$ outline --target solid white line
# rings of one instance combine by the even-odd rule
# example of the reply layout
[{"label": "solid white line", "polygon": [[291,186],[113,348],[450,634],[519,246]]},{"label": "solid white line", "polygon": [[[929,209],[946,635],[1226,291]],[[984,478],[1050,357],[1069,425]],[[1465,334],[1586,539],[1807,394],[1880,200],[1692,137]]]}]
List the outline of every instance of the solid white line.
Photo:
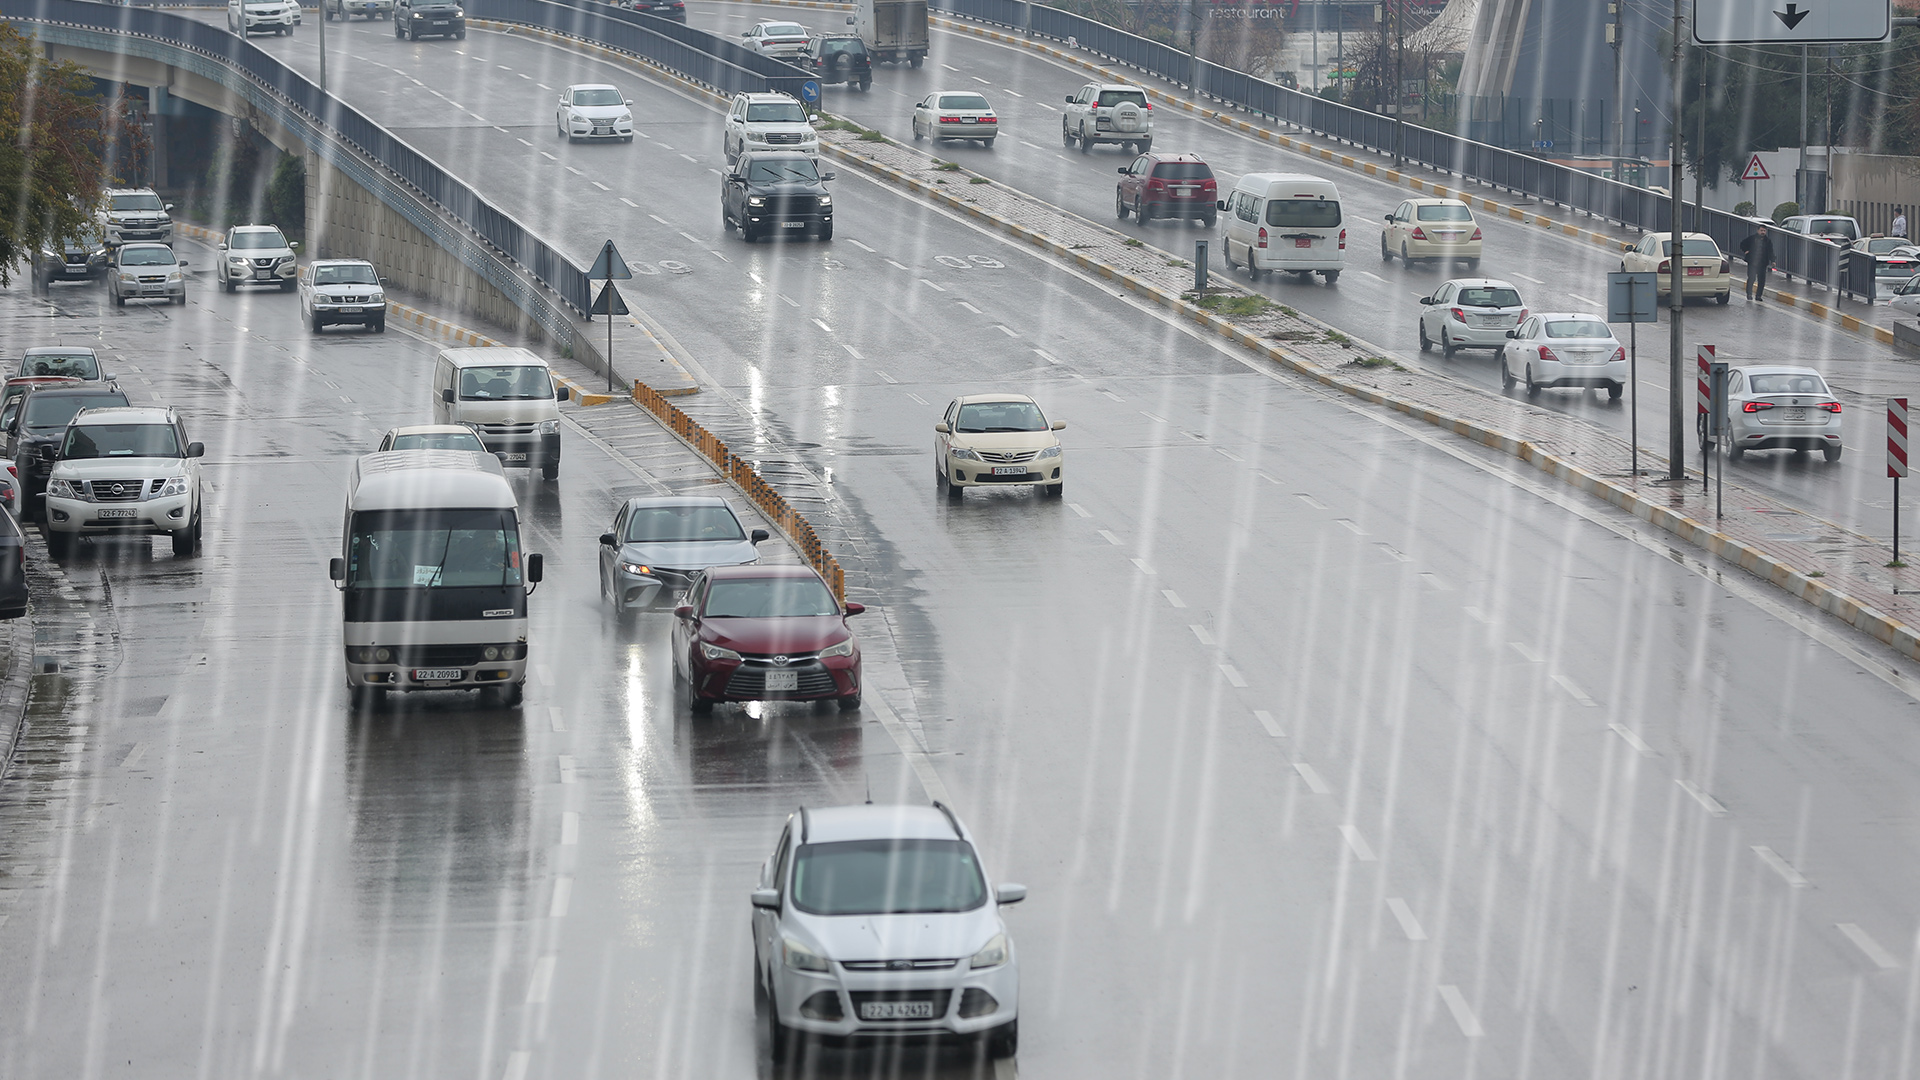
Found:
[{"label": "solid white line", "polygon": [[823,331],[829,333],[833,333],[833,328],[817,317],[810,320]]},{"label": "solid white line", "polygon": [[944,287],[928,279],[922,278],[920,282],[938,291],[945,292]]},{"label": "solid white line", "polygon": [[1317,771],[1309,764],[1302,762],[1294,765],[1295,770],[1304,779],[1311,793],[1321,795],[1330,794],[1330,788]]},{"label": "solid white line", "polygon": [[1898,966],[1897,960],[1857,924],[1842,923],[1835,926],[1864,953],[1877,966],[1884,969],[1890,969]]},{"label": "solid white line", "polygon": [[1254,710],[1253,715],[1259,721],[1270,737],[1277,738],[1285,737],[1284,731],[1280,728],[1270,711],[1262,710]]},{"label": "solid white line", "polygon": [[1162,593],[1171,606],[1177,609],[1183,609],[1188,606],[1178,594],[1172,589],[1162,590]]},{"label": "solid white line", "polygon": [[1544,281],[1522,274],[1514,273],[1513,276],[1529,282],[1536,285],[1545,285]]},{"label": "solid white line", "polygon": [[968,302],[959,300],[958,305],[977,315],[982,313],[979,309]]},{"label": "solid white line", "polygon": [[1220,664],[1219,668],[1230,684],[1237,688],[1245,688],[1247,684],[1245,678],[1232,664]]},{"label": "solid white line", "polygon": [[1081,518],[1090,518],[1091,514],[1083,508],[1080,504],[1074,503],[1068,503],[1069,508]]},{"label": "solid white line", "polygon": [[1524,643],[1517,641],[1509,642],[1510,647],[1530,663],[1544,663],[1544,658],[1538,653]]},{"label": "solid white line", "polygon": [[1350,519],[1342,518],[1336,520],[1342,525],[1357,535],[1366,535],[1366,531]]},{"label": "solid white line", "polygon": [[540,958],[536,964],[528,992],[527,1004],[543,1004],[548,1000],[557,957],[550,954]]},{"label": "solid white line", "polygon": [[502,1076],[502,1080],[524,1080],[527,1074],[530,1061],[530,1052],[525,1050],[516,1050],[509,1054]]},{"label": "solid white line", "polygon": [[1456,986],[1450,985],[1443,985],[1438,988],[1439,992],[1465,1037],[1470,1038],[1478,1038],[1484,1035],[1481,1024]]},{"label": "solid white line", "polygon": [[1626,742],[1637,753],[1644,755],[1650,755],[1654,753],[1653,749],[1633,731],[1618,723],[1609,724],[1609,729]]},{"label": "solid white line", "polygon": [[1321,502],[1311,495],[1306,493],[1296,493],[1296,497],[1304,502],[1311,507],[1322,510],[1328,509],[1327,505]]},{"label": "solid white line", "polygon": [[1684,778],[1676,778],[1676,783],[1713,816],[1724,816],[1728,814],[1727,809],[1713,797],[1700,789]]},{"label": "solid white line", "polygon": [[1791,886],[1796,888],[1808,886],[1808,880],[1782,857],[1768,846],[1758,845],[1752,847],[1753,852]]},{"label": "solid white line", "polygon": [[1123,543],[1115,534],[1108,530],[1102,529],[1097,533],[1114,545],[1119,546]]},{"label": "solid white line", "polygon": [[550,918],[564,918],[568,913],[574,879],[570,876],[562,876],[557,879],[549,913]]},{"label": "solid white line", "polygon": [[1598,702],[1589,696],[1566,675],[1557,674],[1552,676],[1553,680],[1565,690],[1580,704],[1584,707],[1598,707]]},{"label": "solid white line", "polygon": [[566,728],[561,708],[557,706],[549,706],[550,729],[555,732],[566,732]]},{"label": "solid white line", "polygon": [[560,842],[561,846],[572,846],[578,844],[580,815],[578,811],[565,811],[562,816],[561,838]]},{"label": "solid white line", "polygon": [[1389,898],[1386,903],[1408,939],[1415,942],[1427,940],[1427,935],[1404,900],[1400,898]]},{"label": "solid white line", "polygon": [[1339,830],[1358,861],[1365,862],[1377,861],[1376,855],[1356,827],[1349,825],[1341,825]]},{"label": "solid white line", "polygon": [[1201,645],[1212,646],[1217,644],[1215,640],[1205,626],[1197,624],[1190,624],[1189,628]]},{"label": "solid white line", "polygon": [[856,240],[847,237],[845,242],[849,243],[869,253],[876,253],[874,249]]}]

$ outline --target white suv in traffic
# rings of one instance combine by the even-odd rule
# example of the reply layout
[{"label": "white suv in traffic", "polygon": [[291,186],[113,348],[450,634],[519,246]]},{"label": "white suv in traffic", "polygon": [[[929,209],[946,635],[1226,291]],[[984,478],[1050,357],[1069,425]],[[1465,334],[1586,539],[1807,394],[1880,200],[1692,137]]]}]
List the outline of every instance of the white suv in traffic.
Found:
[{"label": "white suv in traffic", "polygon": [[244,37],[256,31],[270,31],[276,34],[291,35],[300,21],[300,5],[294,0],[229,0],[227,22],[230,31]]},{"label": "white suv in traffic", "polygon": [[1088,83],[1075,95],[1067,97],[1062,122],[1063,143],[1070,148],[1077,142],[1084,154],[1096,143],[1128,144],[1129,153],[1145,153],[1150,149],[1152,140],[1152,107],[1143,88],[1124,84]]},{"label": "white suv in traffic", "polygon": [[1025,899],[1026,887],[1009,883],[992,886],[968,832],[949,809],[936,802],[932,806],[862,805],[798,811],[790,817],[752,895],[756,994],[766,1010],[771,1051],[776,1063],[791,1055],[800,1036],[904,1038],[950,1035],[983,1037],[994,1057],[1012,1057],[1017,1050],[1018,958],[999,909]]},{"label": "white suv in traffic", "polygon": [[172,242],[173,226],[170,214],[173,204],[163,202],[151,188],[134,189],[111,189],[106,192],[106,207],[95,215],[108,247],[127,242],[140,241]]},{"label": "white suv in traffic", "polygon": [[51,556],[64,559],[80,536],[165,534],[171,537],[175,556],[191,556],[198,548],[201,536],[200,443],[188,441],[181,420],[172,408],[124,406],[83,410],[74,417],[57,443],[42,446],[41,453],[53,461],[45,495],[47,545]]},{"label": "white suv in traffic", "polygon": [[791,96],[780,93],[741,93],[735,96],[724,123],[723,148],[728,165],[734,164],[741,154],[769,149],[796,150],[815,157],[819,154],[818,138],[803,106]]},{"label": "white suv in traffic", "polygon": [[295,289],[297,269],[295,254],[299,242],[288,242],[277,227],[269,225],[243,225],[230,228],[223,242],[219,244],[219,255],[216,261],[216,279],[224,292],[235,292],[238,286],[248,284],[273,285],[286,292]]}]

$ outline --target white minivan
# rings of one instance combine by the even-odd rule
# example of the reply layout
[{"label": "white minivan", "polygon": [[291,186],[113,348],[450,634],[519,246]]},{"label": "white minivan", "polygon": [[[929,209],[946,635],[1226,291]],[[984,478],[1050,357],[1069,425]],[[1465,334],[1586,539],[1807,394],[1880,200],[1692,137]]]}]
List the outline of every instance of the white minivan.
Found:
[{"label": "white minivan", "polygon": [[1330,285],[1337,280],[1345,262],[1346,236],[1337,186],[1330,180],[1298,174],[1254,173],[1241,177],[1228,197],[1217,204],[1225,225],[1223,245],[1228,266],[1245,265],[1250,278],[1257,278],[1262,271],[1288,271],[1306,277],[1319,272]]},{"label": "white minivan", "polygon": [[509,467],[539,468],[544,479],[557,479],[561,455],[557,402],[569,399],[569,389],[556,386],[546,361],[523,347],[446,348],[437,357],[433,378],[433,422],[440,424],[458,424],[471,428],[487,449]]}]

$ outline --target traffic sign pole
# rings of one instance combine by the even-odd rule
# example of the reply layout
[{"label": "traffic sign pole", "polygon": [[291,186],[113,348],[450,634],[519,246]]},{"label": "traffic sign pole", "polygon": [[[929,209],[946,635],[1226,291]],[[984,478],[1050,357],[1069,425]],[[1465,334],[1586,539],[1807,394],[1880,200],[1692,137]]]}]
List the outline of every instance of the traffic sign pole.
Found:
[{"label": "traffic sign pole", "polygon": [[1717,346],[1709,344],[1697,345],[1696,360],[1696,397],[1698,421],[1702,434],[1700,446],[1703,466],[1703,495],[1706,491],[1709,478],[1712,450],[1718,446],[1717,432],[1713,430],[1711,417],[1712,393],[1711,375]]},{"label": "traffic sign pole", "polygon": [[1907,431],[1908,421],[1907,398],[1888,398],[1887,429],[1888,436],[1887,463],[1888,475],[1893,481],[1893,562],[1899,562],[1899,480],[1908,474],[1907,449]]}]

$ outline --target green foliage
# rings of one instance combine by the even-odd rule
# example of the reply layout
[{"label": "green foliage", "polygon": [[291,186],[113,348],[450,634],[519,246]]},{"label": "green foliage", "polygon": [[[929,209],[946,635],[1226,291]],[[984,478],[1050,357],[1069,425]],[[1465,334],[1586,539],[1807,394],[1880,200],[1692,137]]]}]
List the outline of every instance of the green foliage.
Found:
[{"label": "green foliage", "polygon": [[939,171],[957,172],[961,170],[961,166],[956,163],[940,161],[936,158],[934,168]]},{"label": "green foliage", "polygon": [[276,166],[266,191],[267,220],[281,229],[283,233],[295,237],[304,236],[306,180],[304,155],[283,155]]},{"label": "green foliage", "polygon": [[861,133],[859,137],[861,141],[874,142],[883,142],[887,140],[883,134],[876,130],[866,130]]},{"label": "green foliage", "polygon": [[1222,295],[1210,293],[1193,301],[1202,309],[1230,316],[1257,316],[1263,314],[1274,306],[1271,301],[1260,295]]},{"label": "green foliage", "polygon": [[1750,201],[1742,201],[1735,205],[1732,212],[1737,216],[1748,217],[1756,216],[1757,209],[1754,203]]},{"label": "green foliage", "polygon": [[1775,223],[1783,222],[1788,217],[1799,215],[1801,211],[1798,203],[1793,201],[1786,201],[1775,206],[1770,216]]}]

